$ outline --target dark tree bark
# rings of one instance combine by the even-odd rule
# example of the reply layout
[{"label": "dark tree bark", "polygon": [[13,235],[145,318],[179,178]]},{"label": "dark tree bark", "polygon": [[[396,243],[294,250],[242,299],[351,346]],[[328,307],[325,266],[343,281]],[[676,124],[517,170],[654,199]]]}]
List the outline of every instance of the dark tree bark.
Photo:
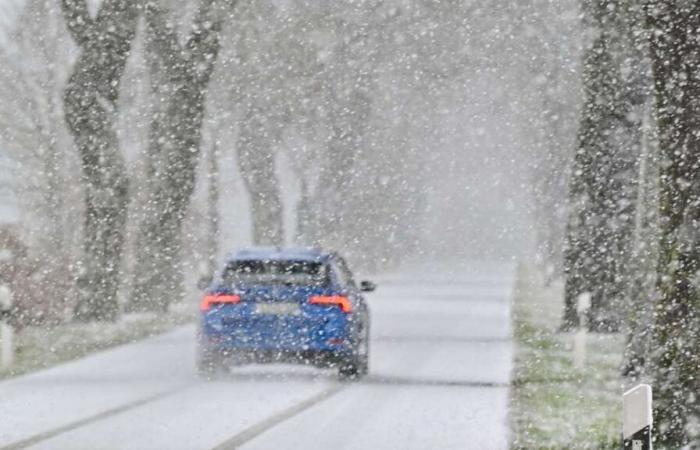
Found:
[{"label": "dark tree bark", "polygon": [[71,35],[80,49],[80,54],[65,90],[64,103],[66,121],[80,156],[85,187],[84,274],[81,279],[82,294],[75,312],[78,319],[115,319],[118,315],[117,293],[126,219],[128,184],[123,158],[120,152],[114,124],[120,83],[135,32],[138,13],[137,2],[128,0],[104,0],[96,17],[90,17],[85,0],[62,0],[63,15]]},{"label": "dark tree bark", "polygon": [[150,59],[153,97],[155,102],[153,118],[151,124],[147,160],[147,201],[144,215],[138,231],[134,286],[130,308],[166,310],[170,302],[180,300],[184,292],[181,262],[182,226],[195,185],[195,174],[200,150],[202,125],[205,111],[205,98],[208,85],[220,47],[219,38],[223,15],[216,0],[201,0],[191,32],[184,45],[179,43],[176,31],[166,20],[166,14],[156,1],[149,2],[145,10],[147,30],[147,50]]},{"label": "dark tree bark", "polygon": [[[336,249],[345,249],[346,253],[356,249],[362,240],[362,232],[368,225],[361,220],[361,215],[368,207],[363,196],[369,196],[371,179],[364,179],[362,163],[372,159],[366,138],[372,111],[372,104],[369,92],[375,81],[373,75],[362,70],[362,62],[372,58],[357,52],[369,41],[367,29],[348,31],[350,38],[342,39],[336,57],[337,65],[324,74],[322,82],[329,107],[325,116],[326,126],[330,132],[323,159],[316,170],[320,171],[318,183],[309,195],[308,203],[310,207],[303,225],[308,243]],[[341,21],[339,26],[342,30],[349,25]]]},{"label": "dark tree bark", "polygon": [[590,294],[589,327],[592,331],[618,331],[624,319],[624,313],[627,273],[625,267],[631,254],[633,221],[636,198],[637,167],[640,148],[641,116],[632,114],[638,108],[640,100],[632,95],[629,80],[625,79],[622,71],[629,50],[625,45],[625,26],[619,1],[585,0],[584,5],[584,21],[587,32],[594,35],[584,54],[584,68],[583,81],[585,98],[569,193],[571,210],[565,249],[565,313],[562,329],[570,329],[578,324],[576,305],[578,297],[584,292]]},{"label": "dark tree bark", "polygon": [[608,37],[601,33],[584,54],[584,82],[585,99],[578,139],[578,147],[575,157],[569,191],[571,214],[568,225],[565,249],[565,305],[564,328],[568,329],[578,325],[579,320],[576,309],[579,296],[584,293],[590,294],[598,314],[602,308],[604,289],[608,281],[606,277],[610,270],[610,246],[611,236],[607,227],[611,211],[608,202],[607,182],[611,180],[610,165],[614,150],[606,138],[616,124],[614,118],[617,111],[619,80],[610,51]]},{"label": "dark tree bark", "polygon": [[660,246],[657,288],[660,296],[655,307],[655,321],[652,352],[655,395],[655,426],[658,430],[659,443],[670,448],[681,448],[692,440],[696,443],[700,436],[691,436],[688,424],[698,420],[698,402],[700,363],[700,340],[698,274],[700,267],[700,134],[700,43],[697,31],[700,27],[700,4],[696,2],[664,0],[646,2],[658,120],[659,142],[662,163],[660,173]]},{"label": "dark tree bark", "polygon": [[363,91],[368,81],[358,77],[355,89],[346,97],[338,95],[335,109],[330,116],[331,138],[326,149],[326,158],[321,168],[320,179],[314,194],[314,202],[317,210],[312,219],[312,241],[327,247],[349,249],[360,241],[361,230],[356,229],[360,223],[359,216],[362,211],[356,202],[363,194],[367,194],[368,180],[363,180],[362,169],[359,164],[368,149],[363,148],[363,137],[367,130],[371,112],[371,102]]},{"label": "dark tree bark", "polygon": [[252,105],[247,112],[240,130],[238,142],[238,162],[241,175],[249,193],[253,226],[253,244],[260,245],[281,246],[284,242],[283,213],[281,196],[279,184],[275,170],[275,163],[274,144],[278,139],[280,125],[273,120],[268,119],[263,109]]}]

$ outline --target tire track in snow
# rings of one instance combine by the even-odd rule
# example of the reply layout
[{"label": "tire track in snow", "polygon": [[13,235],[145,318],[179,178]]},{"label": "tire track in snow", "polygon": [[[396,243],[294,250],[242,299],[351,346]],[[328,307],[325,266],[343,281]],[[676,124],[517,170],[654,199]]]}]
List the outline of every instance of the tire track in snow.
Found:
[{"label": "tire track in snow", "polygon": [[64,433],[83,427],[144,405],[170,396],[183,391],[195,385],[193,384],[188,384],[174,388],[130,402],[75,421],[67,424],[29,437],[5,446],[0,447],[0,450],[17,450],[26,448],[57,436]]},{"label": "tire track in snow", "polygon": [[262,421],[252,425],[212,449],[213,450],[232,450],[237,448],[252,440],[263,433],[285,421],[334,396],[350,385],[339,384],[331,387],[320,392],[273,415]]}]

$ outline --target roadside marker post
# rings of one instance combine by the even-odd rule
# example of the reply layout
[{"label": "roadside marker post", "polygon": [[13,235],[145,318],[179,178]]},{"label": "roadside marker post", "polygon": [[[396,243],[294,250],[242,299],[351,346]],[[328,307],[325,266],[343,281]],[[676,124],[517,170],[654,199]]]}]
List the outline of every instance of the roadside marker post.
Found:
[{"label": "roadside marker post", "polygon": [[587,317],[591,304],[591,294],[586,292],[579,295],[577,301],[577,315],[581,318],[579,326],[574,336],[573,345],[573,359],[574,367],[578,369],[583,369],[586,361],[586,352],[587,330],[588,322]]},{"label": "roadside marker post", "polygon": [[623,393],[623,450],[652,450],[652,391],[651,386],[645,384],[641,384]]},{"label": "roadside marker post", "polygon": [[14,364],[14,330],[8,320],[9,313],[12,307],[12,292],[6,285],[0,285],[0,369],[8,369]]}]

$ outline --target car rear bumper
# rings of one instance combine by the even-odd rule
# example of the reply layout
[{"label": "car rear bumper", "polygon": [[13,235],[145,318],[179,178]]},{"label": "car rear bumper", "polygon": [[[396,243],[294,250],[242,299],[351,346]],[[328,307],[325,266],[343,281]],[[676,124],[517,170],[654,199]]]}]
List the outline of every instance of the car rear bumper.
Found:
[{"label": "car rear bumper", "polygon": [[280,350],[258,349],[226,348],[218,348],[208,350],[210,357],[213,356],[220,360],[232,359],[237,363],[283,363],[306,364],[321,367],[328,367],[343,363],[351,354],[345,351],[309,350]]},{"label": "car rear bumper", "polygon": [[317,352],[325,351],[332,352],[341,352],[347,349],[351,348],[352,344],[349,338],[345,339],[340,337],[334,336],[327,339],[309,338],[296,340],[286,339],[277,339],[273,336],[235,336],[216,334],[203,334],[200,338],[200,345],[210,349],[247,351],[294,352],[306,351]]},{"label": "car rear bumper", "polygon": [[344,314],[330,317],[325,317],[303,320],[299,318],[283,318],[232,316],[221,318],[203,317],[200,335],[200,345],[207,349],[223,351],[235,351],[257,353],[297,353],[301,352],[316,353],[322,352],[335,353],[349,352],[352,347],[351,323]]}]

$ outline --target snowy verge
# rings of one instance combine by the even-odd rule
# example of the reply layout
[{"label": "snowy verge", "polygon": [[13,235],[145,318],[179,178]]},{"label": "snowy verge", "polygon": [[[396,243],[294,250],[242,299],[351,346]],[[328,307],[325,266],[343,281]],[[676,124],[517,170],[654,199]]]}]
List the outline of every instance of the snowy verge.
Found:
[{"label": "snowy verge", "polygon": [[183,302],[172,305],[167,313],[138,313],[124,314],[118,322],[67,323],[48,326],[34,326],[21,329],[15,336],[16,353],[14,365],[7,370],[0,370],[0,379],[11,377],[51,367],[55,365],[82,357],[94,352],[143,339],[166,332],[178,326],[195,321],[195,309],[192,303]]},{"label": "snowy verge", "polygon": [[513,325],[515,344],[515,356],[511,395],[512,449],[620,449],[621,394],[624,386],[620,371],[624,340],[621,334],[589,334],[587,341],[587,360],[583,369],[576,369],[572,363],[573,334],[556,332],[562,316],[563,290],[560,282],[546,286],[534,265],[522,264],[518,269],[513,308]]}]

